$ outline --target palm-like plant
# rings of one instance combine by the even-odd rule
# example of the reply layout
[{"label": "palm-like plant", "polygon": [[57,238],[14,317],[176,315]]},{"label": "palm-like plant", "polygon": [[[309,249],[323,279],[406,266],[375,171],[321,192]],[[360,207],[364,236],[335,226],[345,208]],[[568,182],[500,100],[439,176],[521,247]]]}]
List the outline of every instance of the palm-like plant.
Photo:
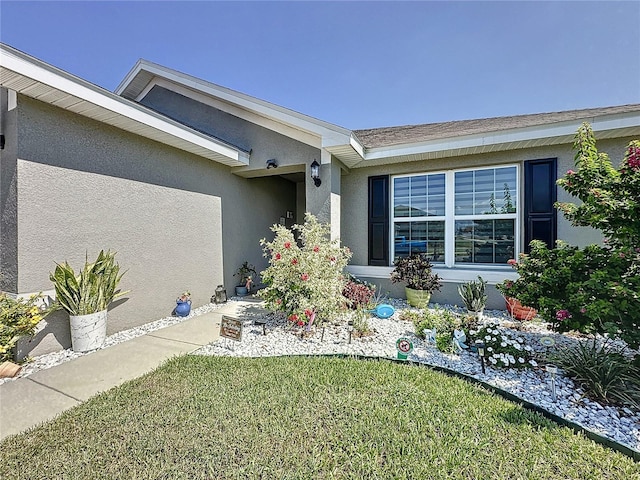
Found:
[{"label": "palm-like plant", "polygon": [[63,309],[73,316],[95,313],[106,309],[114,299],[128,293],[116,289],[122,277],[126,272],[120,273],[120,267],[115,261],[115,253],[100,251],[97,260],[90,264],[86,258],[84,267],[77,276],[72,267],[66,262],[62,264],[57,264],[55,269],[50,278],[54,285],[58,307]]}]

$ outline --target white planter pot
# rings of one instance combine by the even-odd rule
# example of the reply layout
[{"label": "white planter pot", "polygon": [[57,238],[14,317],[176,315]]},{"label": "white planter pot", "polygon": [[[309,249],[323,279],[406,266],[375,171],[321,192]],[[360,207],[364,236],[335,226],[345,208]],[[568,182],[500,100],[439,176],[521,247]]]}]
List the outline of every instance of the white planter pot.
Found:
[{"label": "white planter pot", "polygon": [[106,326],[108,309],[91,314],[76,316],[70,316],[70,325],[72,345],[73,350],[77,352],[84,352],[96,349],[102,346],[106,338]]}]

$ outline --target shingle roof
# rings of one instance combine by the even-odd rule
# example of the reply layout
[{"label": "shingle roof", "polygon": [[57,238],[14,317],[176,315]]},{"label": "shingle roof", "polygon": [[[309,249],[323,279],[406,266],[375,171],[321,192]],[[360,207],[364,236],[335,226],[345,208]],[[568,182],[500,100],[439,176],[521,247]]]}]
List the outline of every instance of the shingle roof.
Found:
[{"label": "shingle roof", "polygon": [[600,116],[633,112],[640,112],[640,104],[629,104],[627,105],[557,112],[521,115],[470,120],[452,121],[448,122],[357,130],[352,131],[365,148],[373,148],[404,144],[411,144],[440,139],[493,132],[511,129],[553,124],[567,121],[586,120]]}]

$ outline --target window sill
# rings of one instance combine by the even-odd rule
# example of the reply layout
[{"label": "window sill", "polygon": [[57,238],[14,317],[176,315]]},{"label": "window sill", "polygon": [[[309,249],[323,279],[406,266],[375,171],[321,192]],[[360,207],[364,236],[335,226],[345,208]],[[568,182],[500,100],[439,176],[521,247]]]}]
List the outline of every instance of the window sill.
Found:
[{"label": "window sill", "polygon": [[[506,266],[499,266],[483,265],[473,266],[472,265],[449,268],[442,266],[433,266],[433,272],[438,274],[442,278],[443,282],[450,283],[461,283],[476,280],[479,275],[489,284],[494,285],[507,279],[516,280],[518,277],[517,273],[510,267]],[[378,278],[384,278],[389,279],[394,267],[387,267],[360,265],[348,265],[346,270],[357,277]]]}]

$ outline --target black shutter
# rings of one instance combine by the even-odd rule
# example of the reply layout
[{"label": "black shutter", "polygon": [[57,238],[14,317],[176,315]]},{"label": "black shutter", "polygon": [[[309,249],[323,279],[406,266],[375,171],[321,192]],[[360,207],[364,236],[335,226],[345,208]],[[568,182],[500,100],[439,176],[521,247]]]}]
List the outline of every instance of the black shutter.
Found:
[{"label": "black shutter", "polygon": [[368,192],[368,264],[374,266],[389,266],[389,176],[375,176],[369,177]]},{"label": "black shutter", "polygon": [[524,215],[525,225],[525,253],[530,251],[529,243],[534,239],[544,241],[549,248],[554,248],[557,236],[556,213],[554,206],[556,199],[556,193],[557,159],[551,159],[533,160],[524,162],[525,170],[524,187],[525,207]]}]

